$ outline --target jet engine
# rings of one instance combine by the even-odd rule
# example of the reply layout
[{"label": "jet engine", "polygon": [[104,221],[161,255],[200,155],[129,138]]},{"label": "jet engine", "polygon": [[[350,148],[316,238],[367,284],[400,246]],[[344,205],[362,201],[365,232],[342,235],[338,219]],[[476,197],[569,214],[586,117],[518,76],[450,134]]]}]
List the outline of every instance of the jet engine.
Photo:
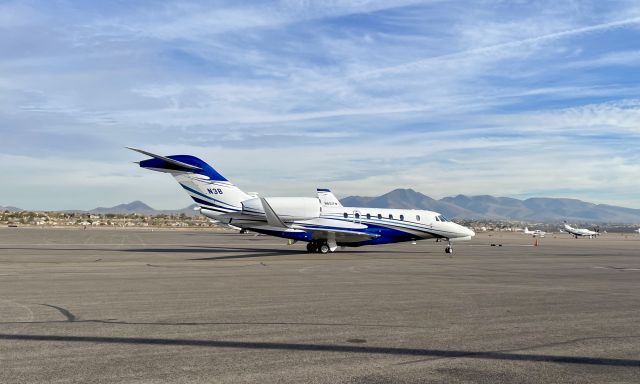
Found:
[{"label": "jet engine", "polygon": [[[305,197],[267,197],[266,200],[278,217],[285,221],[296,220],[304,220],[316,218],[320,217],[320,203],[317,198]],[[260,198],[253,198],[242,202],[242,213],[248,215],[265,215],[264,209]]]}]

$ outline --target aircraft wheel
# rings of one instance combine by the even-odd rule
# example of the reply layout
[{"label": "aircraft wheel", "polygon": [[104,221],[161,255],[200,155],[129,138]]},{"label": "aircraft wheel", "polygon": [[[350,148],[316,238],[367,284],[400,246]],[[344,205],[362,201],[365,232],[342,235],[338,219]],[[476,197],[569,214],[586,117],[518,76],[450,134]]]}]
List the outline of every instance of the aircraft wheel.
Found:
[{"label": "aircraft wheel", "polygon": [[454,253],[453,252],[453,251],[452,247],[448,246],[445,249],[445,253],[450,254]]},{"label": "aircraft wheel", "polygon": [[323,254],[327,254],[330,250],[328,244],[324,243],[320,245],[319,249],[319,253]]},{"label": "aircraft wheel", "polygon": [[307,252],[311,253],[315,253],[317,248],[316,247],[315,243],[311,242],[308,242],[306,248],[307,248]]}]

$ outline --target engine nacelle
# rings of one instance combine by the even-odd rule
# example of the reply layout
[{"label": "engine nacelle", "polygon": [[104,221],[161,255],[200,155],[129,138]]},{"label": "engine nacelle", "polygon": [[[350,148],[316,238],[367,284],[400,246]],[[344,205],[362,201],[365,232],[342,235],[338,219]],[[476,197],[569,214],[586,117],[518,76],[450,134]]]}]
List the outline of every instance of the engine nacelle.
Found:
[{"label": "engine nacelle", "polygon": [[[317,218],[320,216],[320,203],[317,198],[305,197],[270,197],[265,199],[278,216],[283,220],[303,220]],[[264,215],[264,210],[260,198],[254,198],[242,202],[242,210],[243,214],[253,215],[260,214]]]}]

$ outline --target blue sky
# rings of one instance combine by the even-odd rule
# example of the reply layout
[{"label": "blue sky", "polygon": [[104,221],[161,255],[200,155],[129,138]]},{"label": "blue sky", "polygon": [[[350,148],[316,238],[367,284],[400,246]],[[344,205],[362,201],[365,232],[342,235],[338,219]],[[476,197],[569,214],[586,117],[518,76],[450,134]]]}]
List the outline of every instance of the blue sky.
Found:
[{"label": "blue sky", "polygon": [[330,187],[339,195],[378,195],[397,187],[410,187],[436,198],[458,194],[489,194],[522,198],[534,196],[567,197],[640,208],[640,4],[636,1],[284,1],[280,2],[38,1],[0,1],[0,172],[3,181],[0,204],[32,209],[87,209],[141,199],[156,208],[179,208],[191,203],[170,177],[142,170],[131,163],[143,157],[124,148],[125,144],[165,154],[193,154],[203,158],[241,188],[267,195],[313,195],[316,187]]}]

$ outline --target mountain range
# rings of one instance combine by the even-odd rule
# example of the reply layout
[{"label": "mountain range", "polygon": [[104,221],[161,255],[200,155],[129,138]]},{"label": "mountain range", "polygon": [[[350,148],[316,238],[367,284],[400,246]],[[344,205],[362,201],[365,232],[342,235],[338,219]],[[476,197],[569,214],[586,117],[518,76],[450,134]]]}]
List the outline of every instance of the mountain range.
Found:
[{"label": "mountain range", "polygon": [[[134,213],[146,215],[174,214],[179,214],[183,213],[189,216],[194,216],[200,214],[193,208],[198,206],[195,203],[182,209],[172,210],[157,210],[153,208],[141,201],[134,201],[126,204],[121,204],[111,207],[98,207],[91,210],[65,210],[61,212],[74,213],[105,214],[132,214]],[[11,212],[20,212],[25,210],[19,208],[8,206],[0,206],[0,212],[8,211]]]},{"label": "mountain range", "polygon": [[112,207],[98,207],[86,212],[88,213],[101,214],[130,214],[135,213],[147,215],[172,214],[181,214],[183,213],[189,216],[197,215],[200,213],[193,209],[198,206],[195,203],[182,209],[172,210],[157,210],[153,208],[141,201],[137,200],[130,203],[117,205]]},{"label": "mountain range", "polygon": [[[513,220],[518,220],[532,222],[559,222],[565,220],[572,222],[605,223],[640,223],[640,209],[635,209],[603,204],[594,204],[575,199],[559,198],[531,198],[523,200],[506,197],[496,197],[488,195],[471,196],[459,195],[451,197],[447,197],[437,200],[412,189],[396,189],[383,195],[374,197],[350,196],[340,200],[344,206],[360,207],[421,209],[434,211],[451,218]],[[148,215],[169,214],[185,214],[191,216],[199,214],[193,208],[198,206],[195,204],[179,210],[157,210],[140,201],[134,201],[127,204],[122,204],[111,207],[99,207],[88,211],[72,210],[66,212],[80,212],[100,214],[128,214],[135,213]],[[0,211],[22,211],[17,207],[0,207]]]},{"label": "mountain range", "polygon": [[0,212],[6,212],[4,211],[15,212],[19,212],[23,210],[21,209],[16,207],[8,206],[0,206]]},{"label": "mountain range", "polygon": [[447,197],[437,200],[411,189],[397,189],[383,195],[374,197],[351,196],[340,200],[344,206],[356,206],[380,208],[392,208],[422,209],[435,211],[452,218],[519,220],[533,222],[556,222],[566,220],[576,222],[638,223],[640,223],[640,209],[635,209],[603,204],[594,204],[575,199],[561,198],[531,198],[523,200],[506,197],[496,197],[488,195],[472,196],[459,195],[452,197]]}]

